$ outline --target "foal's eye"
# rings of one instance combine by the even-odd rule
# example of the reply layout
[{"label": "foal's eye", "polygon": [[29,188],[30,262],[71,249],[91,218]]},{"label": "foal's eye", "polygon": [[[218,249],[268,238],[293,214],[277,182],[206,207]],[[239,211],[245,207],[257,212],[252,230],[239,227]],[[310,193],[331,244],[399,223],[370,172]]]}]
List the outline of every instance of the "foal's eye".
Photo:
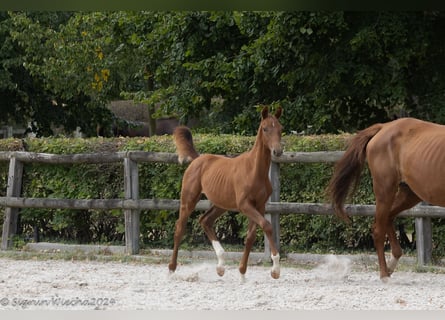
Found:
[{"label": "foal's eye", "polygon": [[268,128],[267,127],[263,127],[263,132],[267,132],[268,130]]}]

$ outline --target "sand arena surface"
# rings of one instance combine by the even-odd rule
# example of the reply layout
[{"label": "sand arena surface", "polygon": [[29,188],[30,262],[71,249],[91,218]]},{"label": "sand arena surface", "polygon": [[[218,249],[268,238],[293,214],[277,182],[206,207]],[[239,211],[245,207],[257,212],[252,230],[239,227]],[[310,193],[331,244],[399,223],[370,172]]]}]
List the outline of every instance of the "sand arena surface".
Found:
[{"label": "sand arena surface", "polygon": [[443,310],[445,306],[445,275],[429,272],[396,271],[388,284],[380,282],[377,270],[354,265],[349,258],[329,256],[313,267],[281,267],[281,277],[277,280],[271,279],[269,266],[248,266],[245,283],[241,283],[236,264],[227,265],[225,276],[218,277],[215,270],[216,261],[200,261],[179,265],[175,274],[170,275],[166,263],[153,263],[47,260],[14,260],[6,258],[0,258],[0,310],[47,310],[51,309],[64,310],[269,310]]}]

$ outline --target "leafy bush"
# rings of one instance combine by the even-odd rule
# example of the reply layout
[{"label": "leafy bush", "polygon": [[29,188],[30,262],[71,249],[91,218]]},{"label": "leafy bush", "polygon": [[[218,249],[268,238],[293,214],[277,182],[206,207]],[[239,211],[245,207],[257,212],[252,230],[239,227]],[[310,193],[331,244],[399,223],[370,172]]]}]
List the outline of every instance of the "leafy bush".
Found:
[{"label": "leafy bush", "polygon": [[[55,165],[25,164],[22,196],[27,197],[82,198],[123,198],[123,163],[109,164]],[[20,223],[21,238],[27,241],[39,234],[41,240],[90,243],[107,243],[124,244],[124,218],[121,210],[81,210],[35,209],[21,209]],[[323,252],[332,252],[373,250],[371,231],[372,217],[354,217],[352,225],[348,226],[334,216],[321,216],[288,214],[281,216],[281,249],[282,253],[298,251]],[[23,150],[59,154],[140,150],[158,152],[175,152],[171,136],[157,136],[149,138],[108,138],[74,139],[62,138],[38,139],[10,140],[0,142],[0,150]],[[329,163],[296,164],[280,164],[281,186],[280,200],[290,202],[325,202],[325,188],[332,174],[333,165]],[[186,165],[158,163],[144,163],[139,165],[140,198],[162,198],[179,199],[182,178]],[[174,227],[178,212],[162,210],[143,210],[141,214],[141,243],[143,247],[172,248]],[[194,134],[195,145],[200,153],[227,154],[237,154],[252,148],[255,137],[224,135]],[[284,151],[325,151],[344,150],[350,134],[336,135],[308,136],[283,136]],[[215,225],[216,232],[224,244],[242,245],[246,234],[247,222],[244,216],[231,212],[222,216]],[[196,218],[203,212],[194,212],[189,220],[184,246],[195,247],[209,244]],[[362,204],[375,203],[369,173],[365,171],[357,192],[350,202]],[[442,254],[442,241],[437,233],[445,227],[437,218],[434,222],[434,244],[438,254]],[[0,163],[2,191],[5,195],[8,163]],[[398,218],[397,223],[403,225],[407,232],[413,232],[414,219]],[[264,243],[262,231],[258,229],[256,247],[260,250]]]}]

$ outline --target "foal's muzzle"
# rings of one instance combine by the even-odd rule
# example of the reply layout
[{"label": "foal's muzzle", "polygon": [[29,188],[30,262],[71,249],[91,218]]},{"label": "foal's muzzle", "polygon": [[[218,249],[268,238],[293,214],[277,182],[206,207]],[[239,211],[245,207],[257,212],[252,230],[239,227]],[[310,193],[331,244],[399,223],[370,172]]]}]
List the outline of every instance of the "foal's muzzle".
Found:
[{"label": "foal's muzzle", "polygon": [[278,157],[279,157],[283,154],[283,150],[284,149],[280,148],[275,149],[275,147],[272,151],[272,155]]}]

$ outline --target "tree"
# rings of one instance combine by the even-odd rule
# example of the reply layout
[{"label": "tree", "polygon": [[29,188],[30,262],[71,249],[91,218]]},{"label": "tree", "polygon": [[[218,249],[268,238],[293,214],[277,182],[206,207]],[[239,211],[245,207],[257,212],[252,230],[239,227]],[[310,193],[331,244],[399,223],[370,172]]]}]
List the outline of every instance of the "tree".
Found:
[{"label": "tree", "polygon": [[[445,85],[442,35],[445,27],[445,15],[440,12],[251,12],[199,12],[195,11],[169,12],[117,12],[35,13],[12,13],[9,17],[4,14],[0,34],[4,39],[3,67],[0,77],[5,78],[4,87],[14,88],[14,83],[20,83],[21,95],[29,97],[34,89],[37,104],[27,109],[28,117],[33,119],[43,133],[50,123],[63,124],[68,130],[80,125],[85,133],[93,134],[97,124],[110,125],[114,119],[104,106],[112,99],[127,97],[147,104],[153,118],[176,114],[184,124],[191,117],[201,118],[203,130],[255,134],[257,119],[257,107],[263,104],[284,106],[283,126],[289,130],[321,133],[356,130],[377,122],[384,122],[403,115],[410,115],[437,122],[445,122],[443,95]],[[11,74],[28,75],[23,80],[12,82]],[[11,102],[12,110],[27,104]],[[12,65],[20,73],[11,72]]]},{"label": "tree", "polygon": [[[186,116],[199,115],[206,118],[205,124],[215,127],[218,132],[232,131],[253,133],[256,114],[255,106],[261,104],[282,104],[286,109],[285,126],[301,132],[311,126],[313,133],[345,131],[353,131],[376,122],[387,121],[402,115],[426,117],[418,101],[428,101],[437,94],[430,95],[437,89],[441,93],[444,80],[441,73],[434,71],[428,56],[441,55],[441,43],[433,40],[440,36],[441,15],[418,12],[182,12],[159,15],[150,37],[144,39],[149,56],[154,56],[151,47],[159,50],[165,54],[155,59],[154,89],[146,98],[161,104],[167,112],[177,112]],[[440,122],[445,120],[434,116],[426,119]],[[419,88],[429,88],[430,93],[419,92]],[[430,72],[435,73],[434,84],[430,79]],[[441,64],[438,59],[434,59],[435,63]]]},{"label": "tree", "polygon": [[[44,120],[51,116],[52,111],[51,106],[51,96],[43,89],[43,79],[37,76],[33,76],[24,66],[24,53],[20,46],[13,40],[10,33],[14,26],[8,14],[4,12],[0,12],[0,40],[2,44],[0,52],[0,95],[2,102],[2,112],[0,116],[0,121],[6,124],[11,124],[11,123],[25,127],[31,122],[31,126],[36,123],[30,121],[39,121],[40,118]],[[50,20],[55,17],[49,14],[45,16]]]},{"label": "tree", "polygon": [[[42,77],[46,88],[52,95],[57,108],[61,110],[64,116],[62,123],[69,131],[79,125],[87,135],[96,135],[96,126],[107,127],[109,131],[116,120],[106,106],[111,99],[119,99],[122,92],[147,91],[147,60],[143,55],[138,38],[144,35],[149,27],[151,13],[113,12],[98,12],[84,13],[76,12],[67,21],[56,28],[42,22],[29,13],[19,13],[12,15],[14,26],[13,39],[25,50],[25,67],[32,75]],[[31,27],[34,32],[27,32]]]}]

